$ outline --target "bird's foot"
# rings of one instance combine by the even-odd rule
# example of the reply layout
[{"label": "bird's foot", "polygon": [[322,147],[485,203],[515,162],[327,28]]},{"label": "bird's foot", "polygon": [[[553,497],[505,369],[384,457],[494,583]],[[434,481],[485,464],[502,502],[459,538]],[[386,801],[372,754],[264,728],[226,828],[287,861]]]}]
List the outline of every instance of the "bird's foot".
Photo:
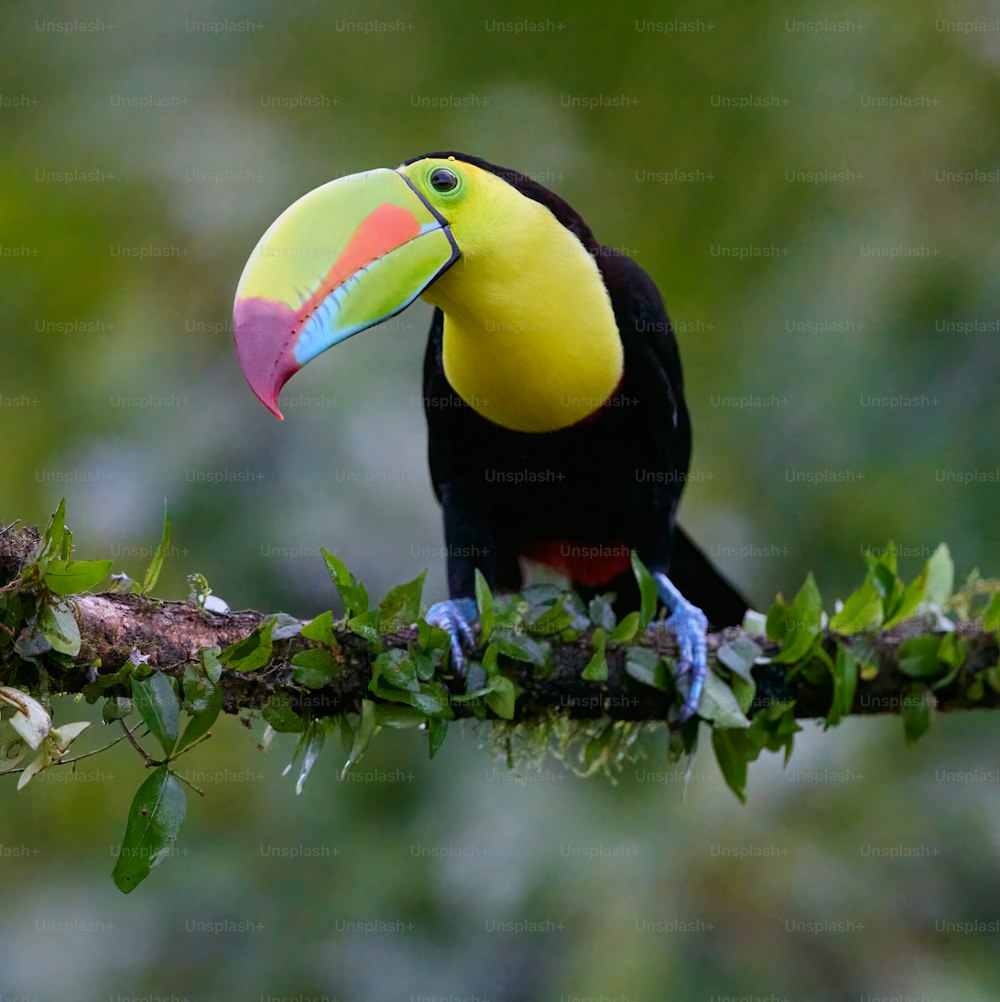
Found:
[{"label": "bird's foot", "polygon": [[685,598],[663,573],[654,573],[658,595],[670,614],[663,624],[674,633],[679,647],[679,659],[676,670],[676,677],[687,679],[688,687],[678,717],[672,726],[677,729],[697,713],[707,673],[707,639],[708,620],[704,613]]},{"label": "bird's foot", "polygon": [[475,600],[471,598],[458,598],[435,603],[428,609],[424,618],[427,623],[443,630],[450,636],[451,664],[459,674],[465,675],[465,650],[474,651],[478,643],[472,626],[478,621],[478,608]]}]

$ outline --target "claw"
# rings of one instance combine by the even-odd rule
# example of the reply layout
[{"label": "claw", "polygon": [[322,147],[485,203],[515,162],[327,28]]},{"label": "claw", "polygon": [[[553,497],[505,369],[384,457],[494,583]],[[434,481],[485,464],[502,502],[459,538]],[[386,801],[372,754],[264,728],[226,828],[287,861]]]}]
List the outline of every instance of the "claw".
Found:
[{"label": "claw", "polygon": [[677,719],[673,726],[679,727],[696,714],[707,674],[707,645],[706,638],[708,622],[704,613],[685,598],[663,573],[654,573],[659,597],[670,613],[664,624],[675,634],[679,649],[679,661],[676,671],[677,678],[687,678],[689,685]]},{"label": "claw", "polygon": [[465,672],[465,648],[472,652],[477,646],[477,640],[471,624],[478,622],[478,608],[474,599],[468,598],[448,599],[434,604],[428,609],[424,618],[427,623],[449,633],[452,665],[463,676]]}]

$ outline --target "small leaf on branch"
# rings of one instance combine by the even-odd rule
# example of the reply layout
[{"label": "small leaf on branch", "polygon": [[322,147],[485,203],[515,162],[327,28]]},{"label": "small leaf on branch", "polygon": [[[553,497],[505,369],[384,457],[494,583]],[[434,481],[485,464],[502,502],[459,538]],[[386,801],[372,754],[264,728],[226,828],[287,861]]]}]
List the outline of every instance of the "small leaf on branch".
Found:
[{"label": "small leaf on branch", "polygon": [[271,658],[273,645],[272,632],[277,617],[271,617],[253,630],[246,638],[228,646],[219,653],[218,659],[233,671],[248,672],[263,667]]},{"label": "small leaf on branch", "polygon": [[54,593],[64,595],[80,593],[94,586],[104,579],[111,572],[112,560],[75,561],[71,560],[55,560],[49,562],[43,579],[46,587]]},{"label": "small leaf on branch", "polygon": [[158,671],[144,679],[132,679],[132,696],[134,705],[150,732],[158,741],[167,757],[173,752],[179,732],[179,705],[173,686],[167,676]]},{"label": "small leaf on branch", "polygon": [[126,830],[112,876],[117,887],[124,893],[129,893],[165,858],[175,844],[186,813],[186,798],[182,784],[166,765],[161,765],[152,772],[138,790],[130,807]]},{"label": "small leaf on branch", "polygon": [[164,560],[170,544],[171,526],[169,511],[166,500],[164,500],[164,518],[161,539],[145,572],[140,592],[143,596],[150,594],[157,584]]}]

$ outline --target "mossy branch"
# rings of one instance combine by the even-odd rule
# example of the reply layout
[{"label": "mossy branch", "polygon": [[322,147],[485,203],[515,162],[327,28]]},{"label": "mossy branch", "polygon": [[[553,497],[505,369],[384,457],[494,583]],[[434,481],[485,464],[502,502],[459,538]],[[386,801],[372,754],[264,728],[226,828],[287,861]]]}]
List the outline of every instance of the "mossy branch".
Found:
[{"label": "mossy branch", "polygon": [[[68,597],[82,637],[78,656],[46,664],[48,691],[77,693],[138,655],[167,674],[180,677],[202,648],[225,647],[244,638],[271,617],[253,611],[210,613],[193,603],[161,601],[130,593],[84,594]],[[1000,701],[992,680],[1000,655],[995,631],[983,629],[979,620],[956,623],[955,633],[965,646],[962,662],[956,671],[942,664],[939,676],[915,676],[900,665],[900,645],[907,639],[934,634],[934,616],[911,618],[885,631],[844,637],[827,630],[819,647],[832,660],[840,647],[854,652],[863,667],[850,711],[856,714],[899,713],[914,685],[931,686],[938,710],[996,707]],[[552,659],[544,674],[532,665],[503,658],[502,664],[520,688],[513,719],[523,722],[546,716],[555,708],[574,718],[667,721],[674,695],[638,681],[626,670],[628,646],[608,642],[606,649],[607,679],[599,682],[580,678],[595,652],[590,632],[567,643],[551,637]],[[318,644],[299,635],[275,641],[269,663],[252,672],[224,670],[221,678],[226,712],[260,709],[277,694],[285,694],[290,708],[306,719],[356,711],[370,695],[368,688],[376,653],[371,642],[340,625],[331,655],[337,671],[324,687],[309,689],[293,680],[292,656]],[[748,717],[773,704],[793,702],[798,718],[825,718],[833,700],[832,674],[818,668],[816,647],[802,661],[792,664],[766,663],[753,666],[756,693]],[[35,529],[0,528],[0,590],[16,581],[40,536]],[[28,687],[39,666],[18,657],[10,643],[0,648],[0,665],[9,683]],[[410,649],[419,641],[416,628],[401,628],[381,636],[383,650]],[[674,658],[677,652],[670,632],[657,631],[646,640],[652,651]],[[710,657],[721,646],[748,635],[736,627],[709,636]],[[780,647],[760,636],[752,636],[766,658],[778,654]],[[456,718],[474,715],[473,703],[456,702],[451,705]],[[445,677],[450,692],[457,697],[465,691],[462,679]]]}]

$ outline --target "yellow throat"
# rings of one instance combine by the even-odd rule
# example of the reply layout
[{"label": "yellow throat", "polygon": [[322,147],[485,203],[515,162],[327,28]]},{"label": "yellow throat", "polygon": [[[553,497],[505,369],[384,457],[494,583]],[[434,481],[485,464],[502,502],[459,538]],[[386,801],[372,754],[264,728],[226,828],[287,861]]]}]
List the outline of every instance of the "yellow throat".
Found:
[{"label": "yellow throat", "polygon": [[423,294],[444,312],[443,360],[446,377],[459,396],[481,415],[507,429],[540,434],[571,426],[599,409],[619,385],[623,370],[623,349],[611,302],[596,263],[576,236],[560,223],[548,208],[525,196],[494,174],[462,163],[463,170],[472,174],[476,189],[465,217],[460,210],[448,219],[463,256]]}]

